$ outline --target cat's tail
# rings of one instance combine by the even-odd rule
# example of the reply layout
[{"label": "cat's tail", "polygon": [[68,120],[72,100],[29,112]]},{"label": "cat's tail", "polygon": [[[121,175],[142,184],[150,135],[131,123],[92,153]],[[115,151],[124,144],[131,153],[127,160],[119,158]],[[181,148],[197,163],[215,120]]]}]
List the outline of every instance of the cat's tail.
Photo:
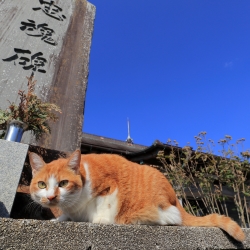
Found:
[{"label": "cat's tail", "polygon": [[182,225],[185,226],[191,226],[212,227],[218,227],[224,230],[225,231],[234,238],[239,241],[243,241],[245,239],[245,235],[240,226],[234,221],[230,218],[223,215],[215,214],[205,215],[207,216],[201,217],[197,217],[187,213],[177,200],[177,207],[181,213],[182,217]]}]

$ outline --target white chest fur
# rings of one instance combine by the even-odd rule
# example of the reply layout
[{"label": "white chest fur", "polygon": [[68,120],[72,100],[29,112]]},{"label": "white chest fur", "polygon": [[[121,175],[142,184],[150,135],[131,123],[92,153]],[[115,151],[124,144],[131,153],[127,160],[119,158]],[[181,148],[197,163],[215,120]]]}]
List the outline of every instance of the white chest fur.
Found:
[{"label": "white chest fur", "polygon": [[115,218],[117,214],[117,208],[118,200],[117,196],[118,190],[116,189],[112,194],[104,196],[93,197],[92,194],[91,181],[88,163],[84,163],[84,167],[86,172],[86,178],[84,187],[82,190],[77,202],[74,202],[71,207],[66,208],[62,208],[64,215],[58,218],[59,221],[65,220],[69,219],[73,221],[84,222],[100,223],[109,224],[115,223]]}]

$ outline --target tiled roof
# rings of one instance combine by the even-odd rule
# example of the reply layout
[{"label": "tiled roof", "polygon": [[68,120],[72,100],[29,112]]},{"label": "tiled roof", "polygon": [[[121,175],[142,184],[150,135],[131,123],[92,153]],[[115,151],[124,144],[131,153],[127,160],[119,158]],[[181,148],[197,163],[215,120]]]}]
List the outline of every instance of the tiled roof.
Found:
[{"label": "tiled roof", "polygon": [[[117,140],[105,137],[95,135],[86,133],[82,133],[81,150],[82,154],[95,153],[108,153],[119,154],[132,161],[137,162],[143,162],[149,164],[157,165],[160,163],[157,159],[157,155],[159,151],[163,150],[166,152],[170,152],[171,146],[167,144],[161,143],[158,139],[150,146],[145,146],[137,144],[132,144],[125,141]],[[181,149],[177,147],[173,148]]]},{"label": "tiled roof", "polygon": [[117,140],[109,138],[91,134],[86,133],[82,133],[82,142],[81,140],[82,153],[84,153],[84,147],[91,147],[94,149],[103,150],[105,153],[105,151],[113,153],[118,153],[127,154],[141,151],[147,148],[147,146],[145,146],[137,144],[132,144],[125,141]]}]

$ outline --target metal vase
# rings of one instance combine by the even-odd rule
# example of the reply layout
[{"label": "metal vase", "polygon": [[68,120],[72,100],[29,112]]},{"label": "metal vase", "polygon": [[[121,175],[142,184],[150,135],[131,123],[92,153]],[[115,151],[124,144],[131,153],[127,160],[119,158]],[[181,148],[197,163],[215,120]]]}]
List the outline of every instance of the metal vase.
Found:
[{"label": "metal vase", "polygon": [[22,122],[17,120],[12,120],[14,121],[9,122],[7,126],[7,130],[4,139],[8,141],[19,142],[21,141],[22,137],[22,136],[24,132],[27,127],[27,125],[26,124]]}]

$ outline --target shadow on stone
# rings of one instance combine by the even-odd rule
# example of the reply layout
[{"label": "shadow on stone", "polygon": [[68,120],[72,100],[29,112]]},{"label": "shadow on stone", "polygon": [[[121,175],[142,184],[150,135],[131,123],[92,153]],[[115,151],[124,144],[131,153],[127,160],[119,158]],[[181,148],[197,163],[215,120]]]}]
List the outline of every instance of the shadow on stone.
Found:
[{"label": "shadow on stone", "polygon": [[236,240],[228,234],[228,233],[221,229],[221,230],[227,239],[234,245],[236,249],[244,249],[244,245],[242,244],[243,243]]},{"label": "shadow on stone", "polygon": [[0,201],[0,217],[7,218],[11,217],[9,216],[9,212],[7,210],[4,204],[2,204],[4,203]]},{"label": "shadow on stone", "polygon": [[16,195],[12,209],[10,216],[11,218],[16,219],[29,219],[48,220],[49,220],[55,217],[54,216],[50,209],[46,208],[43,208],[40,204],[36,203],[31,199],[29,194],[23,193],[19,193],[19,191]]}]

